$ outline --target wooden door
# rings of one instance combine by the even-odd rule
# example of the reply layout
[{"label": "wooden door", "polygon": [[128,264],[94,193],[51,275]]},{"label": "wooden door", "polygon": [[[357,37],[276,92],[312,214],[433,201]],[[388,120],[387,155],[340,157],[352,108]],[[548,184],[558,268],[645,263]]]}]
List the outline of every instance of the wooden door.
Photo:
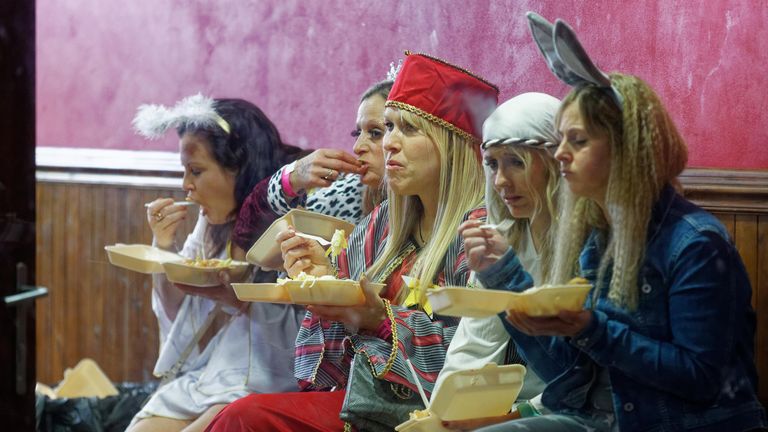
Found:
[{"label": "wooden door", "polygon": [[45,294],[45,290],[34,286],[35,264],[35,21],[35,0],[3,0],[0,4],[0,153],[0,254],[0,423],[2,430],[35,431],[34,393],[35,381],[35,298]]}]

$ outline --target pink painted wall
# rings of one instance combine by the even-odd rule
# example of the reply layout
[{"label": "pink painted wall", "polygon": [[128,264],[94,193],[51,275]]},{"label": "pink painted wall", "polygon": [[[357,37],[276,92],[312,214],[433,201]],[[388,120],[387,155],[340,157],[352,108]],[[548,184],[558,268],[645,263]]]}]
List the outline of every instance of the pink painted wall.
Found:
[{"label": "pink painted wall", "polygon": [[358,97],[369,84],[382,78],[389,64],[406,49],[431,53],[467,67],[500,85],[503,100],[523,91],[547,91],[561,98],[568,90],[549,73],[530,37],[523,12],[533,10],[552,20],[560,16],[574,27],[601,68],[633,73],[644,78],[660,93],[690,146],[690,166],[759,169],[768,169],[768,8],[762,0],[654,1],[472,1],[460,0],[428,1],[174,0],[47,0],[38,2],[38,146],[176,150],[176,141],[173,137],[148,143],[132,134],[129,123],[138,104],[150,102],[169,103],[199,91],[218,97],[242,97],[257,103],[272,117],[287,141],[306,147],[349,148]]}]

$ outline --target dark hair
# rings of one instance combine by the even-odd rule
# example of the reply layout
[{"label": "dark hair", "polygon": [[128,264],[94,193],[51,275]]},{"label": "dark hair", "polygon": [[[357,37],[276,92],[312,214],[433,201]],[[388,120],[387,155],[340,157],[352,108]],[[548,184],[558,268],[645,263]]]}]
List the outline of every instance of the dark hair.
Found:
[{"label": "dark hair", "polygon": [[215,111],[230,125],[230,133],[225,132],[222,128],[218,127],[190,130],[185,125],[176,129],[180,137],[187,133],[193,133],[205,139],[209,146],[209,150],[218,164],[236,173],[235,196],[238,211],[247,196],[259,181],[275,172],[283,165],[295,159],[302,149],[284,144],[276,127],[256,105],[241,99],[215,99]]},{"label": "dark hair", "polygon": [[[250,102],[240,99],[215,99],[214,106],[216,112],[229,124],[230,132],[228,133],[218,126],[201,128],[192,130],[185,124],[176,129],[180,138],[186,133],[192,133],[204,139],[215,161],[224,168],[235,172],[235,188],[234,193],[236,204],[233,215],[237,214],[244,201],[258,182],[274,173],[283,165],[301,157],[303,150],[283,143],[278,130],[260,108]],[[230,223],[209,232],[213,249],[220,253],[232,224]]]},{"label": "dark hair", "polygon": [[393,80],[384,80],[374,84],[365,91],[361,97],[360,102],[362,102],[374,95],[378,95],[382,97],[386,100],[393,86],[394,82]]}]

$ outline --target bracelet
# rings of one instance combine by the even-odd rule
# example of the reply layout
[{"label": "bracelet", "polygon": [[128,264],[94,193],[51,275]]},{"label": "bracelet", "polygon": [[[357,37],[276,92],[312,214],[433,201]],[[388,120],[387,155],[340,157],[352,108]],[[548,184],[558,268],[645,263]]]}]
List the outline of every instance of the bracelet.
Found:
[{"label": "bracelet", "polygon": [[381,379],[390,371],[396,359],[398,350],[398,341],[397,326],[391,306],[390,301],[386,299],[383,299],[387,316],[390,322],[392,339],[392,350],[388,359],[381,373],[374,373],[375,378]]},{"label": "bracelet", "polygon": [[292,198],[299,195],[294,191],[292,186],[290,182],[290,175],[295,167],[295,163],[284,166],[281,176],[281,184],[283,192],[287,197]]}]

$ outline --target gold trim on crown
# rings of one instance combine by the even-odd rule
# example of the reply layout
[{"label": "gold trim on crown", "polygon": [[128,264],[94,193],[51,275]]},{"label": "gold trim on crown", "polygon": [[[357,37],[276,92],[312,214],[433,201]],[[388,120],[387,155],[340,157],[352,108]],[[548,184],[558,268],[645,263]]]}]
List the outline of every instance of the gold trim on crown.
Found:
[{"label": "gold trim on crown", "polygon": [[394,107],[405,110],[420,116],[441,126],[446,128],[467,140],[473,144],[477,144],[481,142],[481,139],[469,133],[449,122],[412,105],[399,101],[389,100],[385,102],[385,107]]}]

